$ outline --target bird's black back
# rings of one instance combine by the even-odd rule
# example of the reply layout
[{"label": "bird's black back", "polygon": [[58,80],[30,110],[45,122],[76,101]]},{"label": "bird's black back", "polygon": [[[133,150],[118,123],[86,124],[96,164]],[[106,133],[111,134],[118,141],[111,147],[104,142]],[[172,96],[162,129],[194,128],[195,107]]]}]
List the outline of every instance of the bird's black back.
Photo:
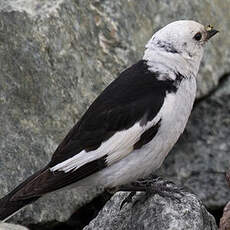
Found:
[{"label": "bird's black back", "polygon": [[142,119],[142,125],[153,119],[159,111],[164,101],[167,92],[175,92],[177,89],[172,79],[162,81],[157,79],[159,73],[154,73],[148,70],[148,66],[146,61],[142,60],[123,71],[96,99],[88,109],[77,124],[73,127],[55,152],[50,163],[50,167],[55,165],[75,155],[83,150],[90,151],[98,148],[99,146],[116,132],[127,129]]}]

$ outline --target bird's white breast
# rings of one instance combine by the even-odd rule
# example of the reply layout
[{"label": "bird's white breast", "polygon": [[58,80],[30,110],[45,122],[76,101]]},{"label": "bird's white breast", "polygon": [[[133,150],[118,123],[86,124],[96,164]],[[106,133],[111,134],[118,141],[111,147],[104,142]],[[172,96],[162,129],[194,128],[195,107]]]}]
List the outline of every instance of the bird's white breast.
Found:
[{"label": "bird's white breast", "polygon": [[162,163],[166,156],[178,139],[182,132],[183,132],[192,109],[196,93],[196,83],[195,78],[183,79],[176,93],[168,93],[166,97],[163,105],[161,109],[157,115],[154,119],[158,120],[161,119],[161,124],[159,129],[155,137],[147,144],[141,147],[141,149],[135,150],[121,160],[99,172],[97,177],[98,181],[103,180],[107,187],[111,187],[137,180],[139,178],[147,176],[161,166]]},{"label": "bird's white breast", "polygon": [[[143,178],[160,167],[163,161],[184,130],[188,119],[192,109],[196,93],[196,81],[194,77],[182,80],[176,93],[172,92],[167,94],[162,107],[156,117],[151,121],[146,124],[154,124],[161,119],[159,130],[153,139],[148,143],[144,145],[139,149],[121,152],[117,151],[113,154],[118,154],[117,159],[120,159],[112,164],[96,173],[84,179],[77,182],[74,186],[92,187],[97,186],[103,188],[105,187],[109,188],[135,181],[139,178]],[[97,151],[97,154],[93,154],[93,157],[96,158],[102,154]],[[128,146],[130,144],[125,137],[124,140]],[[69,165],[65,161],[63,167],[67,167]],[[74,159],[69,160],[76,166]],[[137,123],[133,128],[135,129],[139,127]],[[114,159],[113,155],[112,153],[110,161]],[[101,148],[105,148],[105,142]],[[107,150],[112,148],[107,146]],[[134,145],[136,141],[132,141]],[[144,132],[144,129],[139,135]],[[59,164],[58,166],[61,170],[60,165]],[[120,136],[120,133],[116,134]]]}]

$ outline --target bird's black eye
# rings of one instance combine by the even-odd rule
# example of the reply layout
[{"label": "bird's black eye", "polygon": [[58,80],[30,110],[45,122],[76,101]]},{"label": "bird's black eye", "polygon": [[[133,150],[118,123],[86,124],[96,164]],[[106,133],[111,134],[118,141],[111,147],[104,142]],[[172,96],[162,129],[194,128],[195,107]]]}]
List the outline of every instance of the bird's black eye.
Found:
[{"label": "bird's black eye", "polygon": [[198,41],[200,41],[202,37],[202,35],[199,31],[198,34],[197,32],[193,38]]}]

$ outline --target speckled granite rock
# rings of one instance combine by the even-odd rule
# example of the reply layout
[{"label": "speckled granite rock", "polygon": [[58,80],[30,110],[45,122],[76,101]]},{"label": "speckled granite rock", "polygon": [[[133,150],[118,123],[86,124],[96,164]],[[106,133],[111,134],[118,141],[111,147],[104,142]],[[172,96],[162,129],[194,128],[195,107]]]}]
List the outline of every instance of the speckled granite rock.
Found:
[{"label": "speckled granite rock", "polygon": [[224,210],[223,215],[220,221],[220,225],[219,230],[230,230],[230,202],[228,202],[225,207]]},{"label": "speckled granite rock", "polygon": [[120,210],[120,205],[122,201],[127,195],[129,193],[116,193],[109,202],[108,201],[100,213],[89,225],[84,228],[84,230],[147,230],[151,229],[152,230],[218,230],[214,218],[207,211],[200,201],[193,195],[189,193],[183,193],[183,197],[180,198],[180,202],[166,198],[166,199],[156,195],[151,197],[143,203],[129,204]]},{"label": "speckled granite rock", "polygon": [[[218,80],[224,73],[229,72],[230,65],[229,43],[230,1],[213,2],[209,0],[199,1],[159,1],[155,0],[147,1],[128,1],[124,0],[112,1],[99,1],[87,0],[83,1],[65,0],[42,1],[36,0],[2,0],[0,4],[0,163],[0,196],[4,195],[31,174],[46,164],[49,160],[54,150],[71,127],[79,118],[88,106],[107,84],[114,79],[121,70],[142,57],[144,45],[155,30],[171,21],[179,19],[194,19],[203,23],[212,23],[218,26],[222,33],[209,44],[202,67],[200,76],[204,79],[199,85],[199,95],[204,95],[217,85]],[[80,203],[89,199],[88,194],[84,197],[75,191],[66,191],[52,194],[30,206],[17,215],[13,220],[27,223],[54,220],[65,220]]]},{"label": "speckled granite rock", "polygon": [[18,225],[11,224],[3,223],[0,222],[0,230],[28,230],[28,228]]}]

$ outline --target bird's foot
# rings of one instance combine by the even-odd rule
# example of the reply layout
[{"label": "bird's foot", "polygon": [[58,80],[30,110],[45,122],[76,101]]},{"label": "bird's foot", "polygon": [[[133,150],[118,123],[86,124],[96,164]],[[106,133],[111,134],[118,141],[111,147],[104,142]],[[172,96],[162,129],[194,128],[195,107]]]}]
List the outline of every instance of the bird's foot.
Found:
[{"label": "bird's foot", "polygon": [[132,199],[134,195],[135,195],[137,191],[142,191],[146,194],[139,199],[135,201],[134,205],[139,202],[145,202],[151,195],[156,194],[160,195],[162,197],[166,197],[177,201],[180,202],[180,197],[179,199],[178,195],[183,197],[182,188],[175,187],[173,182],[169,181],[163,179],[158,177],[159,178],[149,179],[145,179],[139,180],[136,182],[126,185],[120,187],[118,191],[131,191],[131,193],[123,200],[121,204],[120,209],[127,203],[133,202],[132,201]]},{"label": "bird's foot", "polygon": [[135,201],[134,205],[139,202],[144,202],[150,197],[153,195],[157,194],[162,197],[164,198],[168,198],[172,200],[176,200],[177,202],[181,202],[180,198],[183,196],[182,189],[183,188],[177,187],[176,187],[174,183],[170,181],[164,180],[161,178],[157,178],[156,180],[152,181],[148,179],[149,180],[142,180],[140,183],[140,185],[146,186],[146,189],[145,194]]},{"label": "bird's foot", "polygon": [[133,192],[130,192],[128,196],[121,202],[120,209],[121,210],[125,204],[132,203],[132,199],[134,195],[135,196],[136,195],[136,191],[131,191]]}]

